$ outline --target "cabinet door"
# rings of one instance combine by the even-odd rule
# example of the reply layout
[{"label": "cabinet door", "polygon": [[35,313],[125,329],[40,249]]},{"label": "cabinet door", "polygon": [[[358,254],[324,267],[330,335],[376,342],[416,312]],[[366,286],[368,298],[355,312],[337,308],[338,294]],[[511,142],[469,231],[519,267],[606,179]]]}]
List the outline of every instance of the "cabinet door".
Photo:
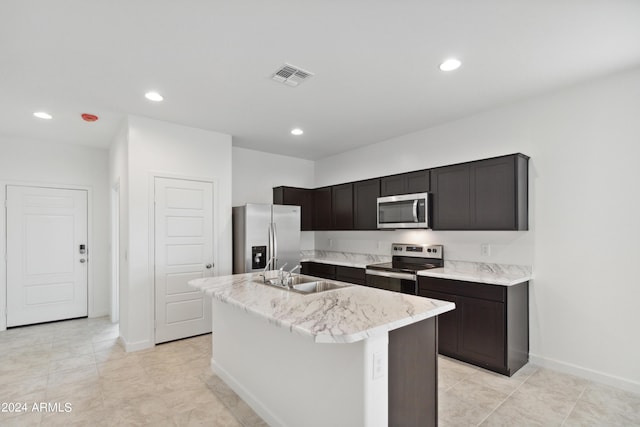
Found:
[{"label": "cabinet door", "polygon": [[332,196],[331,187],[324,187],[313,190],[313,203],[314,207],[313,212],[314,230],[330,230],[332,227]]},{"label": "cabinet door", "polygon": [[357,182],[353,184],[354,198],[354,229],[361,230],[377,230],[377,199],[380,195],[380,179],[373,179],[371,180]]},{"label": "cabinet door", "polygon": [[458,332],[459,328],[458,311],[458,306],[457,297],[453,295],[419,289],[419,295],[424,297],[456,303],[456,309],[445,313],[438,316],[438,351],[442,354],[454,357],[458,354]]},{"label": "cabinet door", "polygon": [[380,192],[381,196],[389,196],[402,194],[406,194],[406,177],[403,173],[398,175],[389,176],[381,178],[381,187]]},{"label": "cabinet door", "polygon": [[406,178],[406,194],[428,192],[430,189],[430,170],[421,170],[404,174]]},{"label": "cabinet door", "polygon": [[336,280],[351,283],[362,285],[365,285],[365,269],[361,268],[352,267],[346,266],[336,266]]},{"label": "cabinet door", "polygon": [[313,229],[313,190],[293,187],[277,187],[273,189],[273,200],[274,204],[291,205],[296,205],[301,207],[301,230],[308,231]]},{"label": "cabinet door", "polygon": [[427,192],[430,190],[430,170],[420,170],[381,178],[381,196],[386,196],[407,194]]},{"label": "cabinet door", "polygon": [[505,332],[506,316],[504,303],[473,298],[458,297],[456,302],[459,312],[459,339],[458,352],[462,357],[467,358],[482,366],[504,369],[506,362],[505,342],[506,342]]},{"label": "cabinet door", "polygon": [[332,187],[332,229],[339,230],[353,230],[353,185],[351,182],[346,184],[337,185]]},{"label": "cabinet door", "polygon": [[471,225],[470,198],[471,193],[470,180],[470,169],[468,164],[463,164],[433,169],[431,172],[432,181],[431,186],[433,194],[433,223],[432,228],[435,230],[461,230],[470,229]]},{"label": "cabinet door", "polygon": [[471,228],[478,230],[516,230],[517,209],[516,195],[515,156],[508,156],[475,162],[470,165],[471,181]]}]

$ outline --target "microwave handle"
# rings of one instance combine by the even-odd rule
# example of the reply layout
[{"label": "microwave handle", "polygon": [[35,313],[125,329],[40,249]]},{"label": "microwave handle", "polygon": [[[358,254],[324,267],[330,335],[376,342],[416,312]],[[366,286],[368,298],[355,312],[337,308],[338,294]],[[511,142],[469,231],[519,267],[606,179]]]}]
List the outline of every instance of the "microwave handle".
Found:
[{"label": "microwave handle", "polygon": [[415,199],[413,203],[413,212],[414,222],[419,222],[418,215],[418,199]]}]

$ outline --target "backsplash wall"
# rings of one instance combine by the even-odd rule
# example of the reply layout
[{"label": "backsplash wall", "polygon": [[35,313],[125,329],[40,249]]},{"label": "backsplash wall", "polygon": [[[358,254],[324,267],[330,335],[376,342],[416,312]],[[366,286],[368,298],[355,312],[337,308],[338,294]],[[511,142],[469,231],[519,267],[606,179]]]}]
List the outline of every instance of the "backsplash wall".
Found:
[{"label": "backsplash wall", "polygon": [[[487,231],[464,231],[401,230],[403,231],[314,231],[315,249],[320,250],[349,252],[382,255],[391,255],[391,243],[440,244],[444,246],[444,257],[448,260],[474,261],[479,262],[523,265],[532,266],[533,256],[532,234],[525,231],[507,231],[503,232]],[[480,244],[490,244],[490,252],[488,256],[481,255]]]}]

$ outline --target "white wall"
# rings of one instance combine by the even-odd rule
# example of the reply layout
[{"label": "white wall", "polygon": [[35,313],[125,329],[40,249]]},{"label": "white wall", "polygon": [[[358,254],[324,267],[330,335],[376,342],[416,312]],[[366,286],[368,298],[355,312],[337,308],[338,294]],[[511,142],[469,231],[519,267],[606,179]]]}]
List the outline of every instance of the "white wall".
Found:
[{"label": "white wall", "polygon": [[126,159],[128,179],[127,209],[128,223],[128,243],[127,286],[121,293],[121,300],[126,299],[128,313],[121,318],[120,328],[127,350],[135,350],[154,346],[153,322],[154,318],[153,249],[151,245],[152,222],[150,218],[153,200],[153,176],[160,176],[212,180],[214,184],[214,275],[223,275],[232,273],[231,232],[231,188],[232,184],[231,137],[227,135],[129,115],[127,127],[128,139]]},{"label": "white wall", "polygon": [[[90,228],[91,241],[89,247],[91,259],[89,283],[89,298],[88,306],[90,318],[107,315],[110,307],[109,292],[109,231],[108,150],[92,148],[75,145],[36,141],[13,137],[0,136],[0,194],[5,197],[5,184],[46,185],[54,185],[89,188],[90,194]],[[0,269],[0,310],[5,306],[4,298],[6,294],[4,282],[6,277],[3,257]],[[3,231],[0,235],[0,246],[3,252],[6,245],[6,235]],[[4,209],[1,210],[0,221],[4,230]],[[1,316],[0,329],[4,328],[5,317]]]},{"label": "white wall", "polygon": [[232,150],[233,168],[233,206],[239,206],[249,203],[272,203],[272,188],[278,186],[289,186],[305,188],[312,188],[314,184],[314,161],[235,147]]},{"label": "white wall", "polygon": [[[400,232],[344,233],[316,232],[316,247],[328,248],[330,238],[333,250],[379,251],[377,241],[406,240],[444,243],[447,258],[533,265],[535,278],[530,285],[530,337],[531,359],[535,362],[635,390],[640,392],[640,344],[636,329],[640,322],[640,288],[637,274],[640,203],[637,186],[640,181],[640,119],[640,69],[501,108],[315,162],[316,186],[325,185],[511,153],[522,152],[530,156],[530,230],[522,232],[443,232],[423,231],[413,235]],[[494,245],[492,257],[480,258],[479,245],[482,241]]]},{"label": "white wall", "polygon": [[[273,203],[273,187],[282,186],[290,186],[304,188],[314,188],[314,168],[315,162],[308,160],[235,147],[232,148],[233,171],[233,206],[239,206],[249,203]],[[313,232],[301,232],[301,250],[313,250],[315,245]]]},{"label": "white wall", "polygon": [[[125,120],[120,130],[111,145],[109,155],[109,175],[110,191],[117,187],[118,191],[118,204],[119,248],[118,252],[119,258],[119,272],[118,276],[119,295],[125,295],[128,288],[128,273],[129,269],[128,258],[129,243],[128,200],[129,189],[128,168],[128,120]],[[119,298],[118,304],[119,308],[118,317],[122,334],[122,325],[129,325],[129,303],[128,298]],[[111,257],[112,273],[113,271],[113,251]],[[111,283],[113,287],[113,275],[110,275]],[[114,223],[114,219],[110,217],[112,227]],[[111,214],[114,214],[112,205]]]}]

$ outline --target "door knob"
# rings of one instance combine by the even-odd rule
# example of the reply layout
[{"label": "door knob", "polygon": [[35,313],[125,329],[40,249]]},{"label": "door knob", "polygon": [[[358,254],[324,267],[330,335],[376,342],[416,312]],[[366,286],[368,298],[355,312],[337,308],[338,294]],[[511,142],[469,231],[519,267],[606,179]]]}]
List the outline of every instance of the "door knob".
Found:
[{"label": "door knob", "polygon": [[213,264],[207,264],[206,267],[207,269],[211,269],[213,266]]},{"label": "door knob", "polygon": [[86,259],[80,259],[80,261],[79,259],[80,263],[85,263],[86,261]]}]

